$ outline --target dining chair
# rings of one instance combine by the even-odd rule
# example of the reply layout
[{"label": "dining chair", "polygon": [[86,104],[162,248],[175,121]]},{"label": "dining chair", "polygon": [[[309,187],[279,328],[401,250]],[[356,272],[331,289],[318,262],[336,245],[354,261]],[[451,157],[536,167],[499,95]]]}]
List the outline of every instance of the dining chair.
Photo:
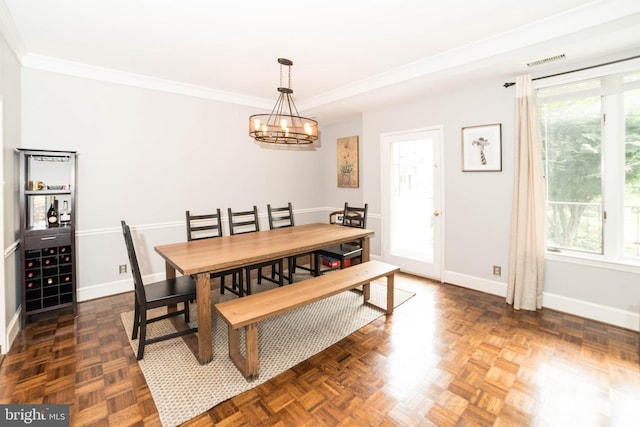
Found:
[{"label": "dining chair", "polygon": [[[343,269],[347,261],[352,262],[351,260],[362,259],[362,247],[360,241],[344,243],[315,251],[314,256],[315,274],[316,276],[338,268]],[[365,204],[363,208],[350,206],[346,201],[342,215],[342,219],[341,226],[360,228],[366,228],[368,204]],[[322,269],[323,264],[322,258],[329,259],[327,269]],[[335,266],[331,265],[331,260],[336,260],[340,262]],[[330,215],[330,223],[333,216],[341,212],[332,212]]]},{"label": "dining chair", "polygon": [[[240,288],[240,296],[243,296],[243,293],[251,294],[251,270],[258,270],[257,281],[258,285],[262,284],[262,279],[268,280],[281,286],[283,285],[283,263],[282,259],[276,259],[255,264],[245,267],[246,283],[244,289]],[[234,235],[257,232],[260,232],[259,220],[257,207],[254,205],[252,210],[242,211],[234,211],[228,207],[228,217],[230,234]],[[271,267],[271,276],[262,274],[263,268]]]},{"label": "dining chair", "polygon": [[[222,219],[219,207],[215,213],[194,215],[188,210],[186,212],[187,241],[215,238],[223,236],[221,220]],[[243,272],[241,268],[231,270],[217,273],[211,273],[210,278],[220,278],[220,293],[224,294],[225,289],[230,291],[238,296],[243,286]],[[225,279],[226,275],[231,275],[232,283],[230,287],[226,284]]]},{"label": "dining chair", "polygon": [[[137,339],[139,334],[139,338],[137,360],[143,359],[145,346],[154,343],[197,332],[197,327],[179,330],[175,332],[147,339],[147,324],[179,315],[184,315],[184,319],[187,324],[190,320],[189,311],[189,301],[196,300],[196,283],[191,276],[182,276],[147,284],[143,283],[131,234],[130,228],[125,221],[121,221],[122,229],[132,273],[134,286],[134,321],[132,339]],[[149,318],[147,311],[159,307],[167,307],[167,314]],[[183,310],[169,311],[167,306],[175,306],[179,303],[183,303]]]},{"label": "dining chair", "polygon": [[[270,230],[281,228],[291,227],[295,225],[292,204],[289,202],[287,206],[283,207],[273,207],[269,204],[267,205],[269,224]],[[289,283],[293,283],[293,276],[298,268],[309,271],[312,275],[315,271],[312,266],[313,254],[307,253],[287,257],[287,266],[288,268],[286,277]],[[298,264],[298,259],[303,257],[309,257],[309,266],[302,264]]]}]

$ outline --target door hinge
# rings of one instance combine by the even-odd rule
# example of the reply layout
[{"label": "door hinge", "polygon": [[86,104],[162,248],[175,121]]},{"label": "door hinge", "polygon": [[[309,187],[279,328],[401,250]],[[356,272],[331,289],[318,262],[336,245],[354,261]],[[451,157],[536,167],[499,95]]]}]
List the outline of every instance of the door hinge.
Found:
[{"label": "door hinge", "polygon": [[603,211],[603,220],[606,220],[607,219],[607,215],[606,211]]},{"label": "door hinge", "polygon": [[602,118],[603,125],[606,124],[606,113],[603,113]]}]

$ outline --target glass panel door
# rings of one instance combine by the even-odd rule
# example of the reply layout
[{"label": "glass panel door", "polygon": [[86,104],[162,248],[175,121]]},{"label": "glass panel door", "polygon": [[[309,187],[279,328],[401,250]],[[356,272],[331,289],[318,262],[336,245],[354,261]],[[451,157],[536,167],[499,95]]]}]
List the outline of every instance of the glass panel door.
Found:
[{"label": "glass panel door", "polygon": [[440,148],[440,129],[431,129],[382,135],[383,165],[383,260],[399,266],[405,271],[434,278],[440,278],[440,177],[438,168]]}]

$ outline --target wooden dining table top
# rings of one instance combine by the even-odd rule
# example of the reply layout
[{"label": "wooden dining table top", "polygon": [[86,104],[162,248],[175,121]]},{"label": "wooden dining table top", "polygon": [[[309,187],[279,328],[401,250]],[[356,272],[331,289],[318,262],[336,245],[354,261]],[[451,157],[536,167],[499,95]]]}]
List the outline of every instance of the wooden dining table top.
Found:
[{"label": "wooden dining table top", "polygon": [[373,237],[374,232],[370,230],[323,223],[308,224],[250,233],[155,246],[155,250],[177,271],[184,275],[192,275],[205,272],[214,273],[266,261],[309,252],[347,241]]}]

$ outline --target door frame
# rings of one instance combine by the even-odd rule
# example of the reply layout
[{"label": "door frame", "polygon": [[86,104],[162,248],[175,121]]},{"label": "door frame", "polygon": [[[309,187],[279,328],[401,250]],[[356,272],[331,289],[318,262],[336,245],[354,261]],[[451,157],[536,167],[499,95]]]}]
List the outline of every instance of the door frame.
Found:
[{"label": "door frame", "polygon": [[386,168],[385,163],[387,159],[385,155],[385,140],[390,137],[403,135],[413,133],[435,131],[439,133],[439,143],[434,148],[434,167],[438,172],[434,174],[434,211],[439,211],[438,220],[434,222],[434,264],[437,277],[425,275],[414,271],[407,271],[405,272],[443,282],[445,238],[444,237],[445,224],[444,205],[444,160],[443,146],[444,130],[442,125],[429,126],[399,131],[380,133],[380,162],[381,192],[381,255],[384,262],[388,257],[388,245],[385,241],[389,218],[389,210],[387,196],[385,193],[386,186],[384,182],[387,177],[385,174]]},{"label": "door frame", "polygon": [[[7,338],[6,312],[7,296],[7,284],[5,278],[5,264],[7,260],[6,248],[0,266],[0,283],[3,295],[0,301],[0,355],[8,353],[9,345]],[[0,94],[0,145],[3,149],[0,153],[0,174],[3,183],[0,198],[0,224],[3,224],[2,228],[0,228],[0,241],[4,247],[4,198],[6,193],[6,184],[4,174],[4,123],[3,119],[4,115],[4,99]]]}]

